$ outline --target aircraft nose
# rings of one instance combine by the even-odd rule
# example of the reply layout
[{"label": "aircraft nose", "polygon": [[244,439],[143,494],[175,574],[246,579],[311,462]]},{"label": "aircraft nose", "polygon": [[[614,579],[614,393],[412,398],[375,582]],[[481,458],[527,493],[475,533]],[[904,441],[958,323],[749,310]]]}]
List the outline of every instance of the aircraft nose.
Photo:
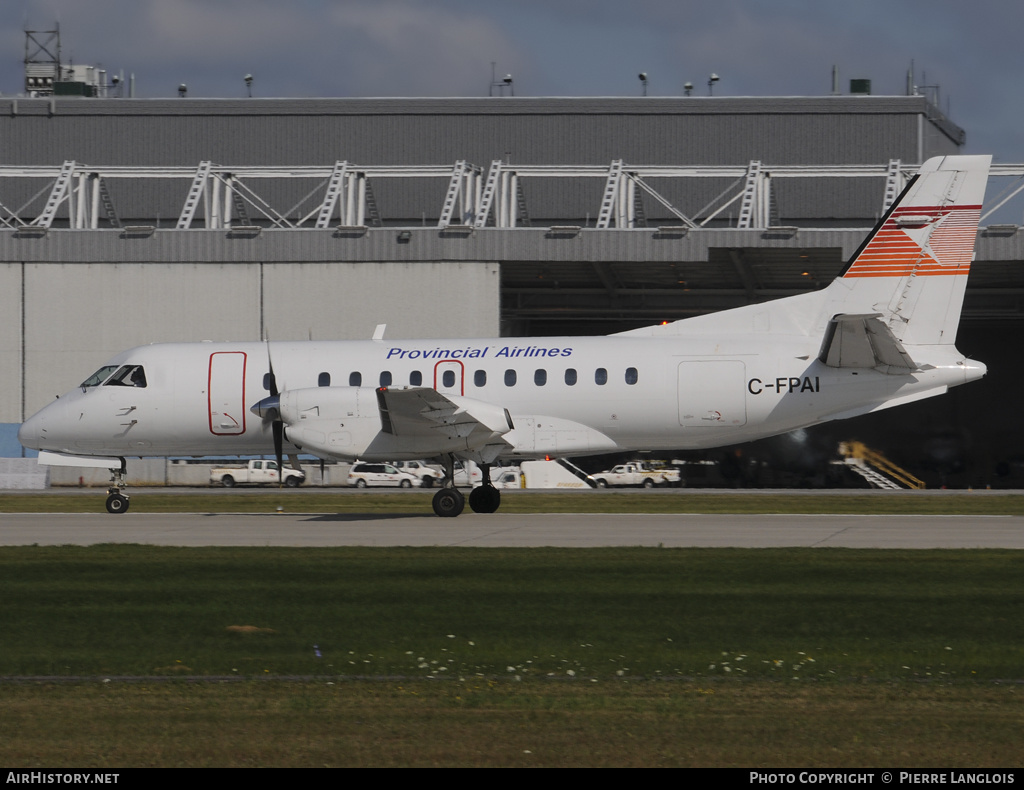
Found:
[{"label": "aircraft nose", "polygon": [[36,450],[43,449],[41,446],[44,419],[41,410],[25,421],[20,427],[18,431],[18,439],[23,447]]}]

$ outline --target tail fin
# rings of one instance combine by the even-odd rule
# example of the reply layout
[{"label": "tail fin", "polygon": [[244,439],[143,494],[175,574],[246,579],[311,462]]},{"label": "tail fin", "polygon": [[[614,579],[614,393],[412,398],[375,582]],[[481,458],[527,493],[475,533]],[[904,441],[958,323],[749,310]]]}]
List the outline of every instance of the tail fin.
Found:
[{"label": "tail fin", "polygon": [[[883,365],[895,371],[914,369],[917,356],[904,346],[954,345],[981,211],[991,156],[946,156],[928,160],[850,260],[840,275],[826,289],[715,313],[619,333],[626,336],[706,335],[766,333],[826,337],[819,357],[829,365],[873,367]],[[837,359],[835,343],[853,335],[861,352],[843,351]]]},{"label": "tail fin", "polygon": [[847,265],[837,281],[830,286],[829,310],[834,314],[875,314],[887,327],[902,345],[952,345],[955,339],[978,226],[991,156],[946,156],[928,160]]}]

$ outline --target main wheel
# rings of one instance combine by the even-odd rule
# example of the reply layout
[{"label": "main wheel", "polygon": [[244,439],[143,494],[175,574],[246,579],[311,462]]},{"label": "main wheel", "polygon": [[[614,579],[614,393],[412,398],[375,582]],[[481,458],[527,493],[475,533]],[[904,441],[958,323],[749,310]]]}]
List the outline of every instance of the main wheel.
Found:
[{"label": "main wheel", "polygon": [[120,514],[126,512],[129,508],[129,499],[121,494],[115,493],[108,496],[106,503],[106,510],[112,514]]},{"label": "main wheel", "polygon": [[432,503],[435,514],[441,517],[455,517],[461,514],[465,505],[465,499],[462,493],[455,488],[443,488],[434,495]]},{"label": "main wheel", "polygon": [[484,485],[474,489],[470,494],[469,499],[469,504],[472,510],[477,513],[493,513],[497,511],[500,505],[500,491],[492,485]]},{"label": "main wheel", "polygon": [[222,484],[226,487],[230,488],[235,486],[236,482],[232,475],[225,475],[221,480]]}]

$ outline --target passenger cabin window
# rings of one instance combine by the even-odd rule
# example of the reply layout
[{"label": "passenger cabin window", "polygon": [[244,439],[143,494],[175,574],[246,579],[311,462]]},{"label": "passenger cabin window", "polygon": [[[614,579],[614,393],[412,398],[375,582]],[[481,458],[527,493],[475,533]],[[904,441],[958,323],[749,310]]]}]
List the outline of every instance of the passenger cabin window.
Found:
[{"label": "passenger cabin window", "polygon": [[386,387],[391,386],[392,382],[392,375],[390,371],[382,371],[379,378],[379,382],[381,387]]},{"label": "passenger cabin window", "polygon": [[573,386],[577,383],[577,371],[571,368],[570,369],[566,369],[564,377],[565,383],[566,385]]},{"label": "passenger cabin window", "polygon": [[114,371],[119,367],[115,365],[101,367],[96,373],[95,373],[79,385],[84,388],[98,386],[102,384]]},{"label": "passenger cabin window", "polygon": [[357,387],[361,386],[362,382],[362,377],[360,372],[351,372],[349,378],[349,386],[353,387]]},{"label": "passenger cabin window", "polygon": [[515,370],[511,369],[506,369],[504,376],[504,381],[505,385],[510,387],[515,386],[517,379],[517,375]]},{"label": "passenger cabin window", "polygon": [[487,375],[485,370],[478,370],[474,372],[474,385],[477,387],[485,387],[487,379]]},{"label": "passenger cabin window", "polygon": [[329,372],[320,372],[318,379],[318,387],[329,387],[331,383],[331,376]]},{"label": "passenger cabin window", "polygon": [[536,386],[545,386],[547,379],[547,375],[546,370],[542,369],[536,369],[534,376],[534,381]]},{"label": "passenger cabin window", "polygon": [[595,372],[595,381],[597,385],[606,385],[608,378],[607,370],[603,368],[598,368]]},{"label": "passenger cabin window", "polygon": [[122,367],[107,381],[105,386],[120,386],[144,388],[147,386],[145,374],[142,366],[138,365],[127,365]]},{"label": "passenger cabin window", "polygon": [[263,381],[263,388],[268,391],[272,391],[275,387],[275,379],[274,374],[268,372],[264,374]]},{"label": "passenger cabin window", "polygon": [[423,377],[421,371],[412,371],[410,374],[410,386],[422,386]]},{"label": "passenger cabin window", "polygon": [[446,388],[451,388],[455,386],[456,382],[456,376],[454,371],[450,370],[445,370],[442,375],[442,385]]},{"label": "passenger cabin window", "polygon": [[625,379],[626,385],[635,385],[638,380],[638,373],[637,369],[633,367],[626,368]]}]

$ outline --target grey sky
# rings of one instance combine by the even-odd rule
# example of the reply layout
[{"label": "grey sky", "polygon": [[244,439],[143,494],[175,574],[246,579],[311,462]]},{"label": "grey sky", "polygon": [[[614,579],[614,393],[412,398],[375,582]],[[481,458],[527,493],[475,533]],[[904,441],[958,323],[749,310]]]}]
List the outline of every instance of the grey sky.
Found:
[{"label": "grey sky", "polygon": [[993,153],[999,162],[1024,162],[1024,104],[1019,99],[1022,68],[1018,37],[1024,26],[1024,4],[993,0],[863,0],[857,3],[805,0],[718,0],[711,2],[655,0],[520,0],[514,3],[483,0],[55,0],[4,0],[0,14],[0,92],[14,95],[23,89],[24,28],[47,30],[60,23],[64,60],[135,74],[137,97],[175,97],[178,83],[187,83],[190,97],[242,97],[246,72],[254,75],[254,94],[263,97],[342,96],[486,96],[494,60],[500,77],[512,73],[517,96],[640,95],[639,71],[649,74],[649,96],[681,96],[686,80],[695,84],[694,95],[706,95],[709,73],[721,75],[714,94],[732,96],[824,95],[831,91],[831,69],[838,65],[844,93],[852,77],[872,79],[874,94],[904,94],[909,63],[915,62],[918,84],[940,85],[940,105],[968,133],[967,153]]}]

